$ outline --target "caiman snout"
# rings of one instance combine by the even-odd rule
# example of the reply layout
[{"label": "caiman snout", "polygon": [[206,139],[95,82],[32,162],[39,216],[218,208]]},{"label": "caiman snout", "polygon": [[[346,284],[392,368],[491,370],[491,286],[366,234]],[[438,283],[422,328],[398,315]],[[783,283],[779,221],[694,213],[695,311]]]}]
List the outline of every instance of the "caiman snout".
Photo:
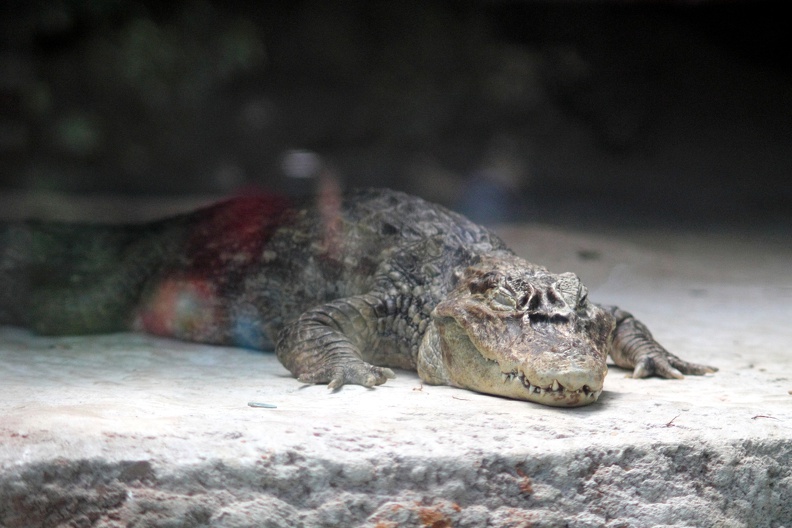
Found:
[{"label": "caiman snout", "polygon": [[[540,332],[533,328],[525,329],[508,350],[489,351],[500,356],[499,364],[503,367],[502,383],[506,385],[513,384],[517,381],[527,393],[526,399],[549,405],[562,406],[577,406],[592,403],[600,396],[607,371],[605,351],[599,350],[586,339],[574,336],[574,324],[570,322],[551,324],[552,331]],[[484,355],[485,351],[478,349]]]}]

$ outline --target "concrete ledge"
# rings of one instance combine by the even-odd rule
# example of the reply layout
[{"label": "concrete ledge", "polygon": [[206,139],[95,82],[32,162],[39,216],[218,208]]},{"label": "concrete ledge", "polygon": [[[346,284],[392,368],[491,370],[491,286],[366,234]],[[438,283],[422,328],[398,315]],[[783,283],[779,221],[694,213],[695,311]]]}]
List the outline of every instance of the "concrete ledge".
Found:
[{"label": "concrete ledge", "polygon": [[[586,408],[561,410],[444,387],[422,386],[415,373],[400,372],[398,378],[379,388],[347,387],[333,394],[321,386],[304,386],[292,379],[271,354],[190,344],[131,334],[49,339],[14,328],[0,329],[0,527],[397,526],[792,526],[792,357],[790,249],[778,244],[733,238],[624,235],[602,238],[533,227],[503,231],[519,251],[555,269],[576,269],[592,287],[592,299],[622,305],[645,321],[664,345],[684,358],[720,366],[719,374],[680,381],[628,379],[622,369],[611,368],[600,402]],[[276,408],[251,408],[247,402],[272,403]]]}]

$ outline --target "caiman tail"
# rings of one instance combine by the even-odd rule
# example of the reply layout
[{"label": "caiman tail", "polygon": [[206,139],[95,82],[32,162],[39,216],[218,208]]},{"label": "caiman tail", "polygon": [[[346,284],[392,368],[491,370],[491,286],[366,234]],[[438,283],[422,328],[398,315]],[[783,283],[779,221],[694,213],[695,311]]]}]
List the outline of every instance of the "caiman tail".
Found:
[{"label": "caiman tail", "polygon": [[[97,333],[141,329],[151,333],[207,342],[227,342],[226,330],[215,316],[223,312],[248,276],[260,268],[259,258],[267,240],[288,216],[289,202],[277,196],[255,195],[229,200],[189,213],[145,224],[111,225],[33,221],[0,224],[0,323],[29,327],[38,333],[53,335]],[[197,295],[202,298],[196,310],[185,315],[182,305]],[[209,333],[195,330],[198,319],[213,329]]]},{"label": "caiman tail", "polygon": [[167,239],[179,233],[172,222],[166,227],[162,222],[143,226],[127,225],[110,226],[32,221],[0,224],[0,324],[22,325],[43,334],[82,334],[128,330],[133,311],[147,280],[159,269],[168,253]]}]

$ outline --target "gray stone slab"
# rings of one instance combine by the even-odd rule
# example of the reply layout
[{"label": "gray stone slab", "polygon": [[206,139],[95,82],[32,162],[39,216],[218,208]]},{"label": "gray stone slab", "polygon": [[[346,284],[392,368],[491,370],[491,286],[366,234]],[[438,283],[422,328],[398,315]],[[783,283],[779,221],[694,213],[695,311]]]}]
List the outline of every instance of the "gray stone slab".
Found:
[{"label": "gray stone slab", "polygon": [[[792,250],[777,240],[756,241],[733,235],[684,236],[652,233],[583,234],[537,226],[501,230],[519,252],[558,271],[574,269],[590,284],[592,300],[622,305],[647,323],[661,342],[684,358],[721,367],[716,375],[675,380],[632,380],[625,371],[612,366],[599,402],[580,409],[559,409],[483,395],[453,388],[424,386],[413,372],[399,372],[397,378],[376,389],[346,387],[336,393],[294,381],[272,354],[186,343],[133,334],[43,339],[18,328],[0,328],[0,526],[192,527],[205,526],[622,526],[792,526]],[[249,402],[268,403],[276,408],[250,407]]]}]

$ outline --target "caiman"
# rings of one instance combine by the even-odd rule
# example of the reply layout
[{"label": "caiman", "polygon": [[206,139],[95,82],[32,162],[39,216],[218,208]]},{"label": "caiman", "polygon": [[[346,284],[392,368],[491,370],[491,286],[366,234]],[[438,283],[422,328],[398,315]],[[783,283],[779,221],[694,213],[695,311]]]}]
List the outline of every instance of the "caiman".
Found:
[{"label": "caiman", "polygon": [[335,201],[331,196],[296,204],[271,196],[241,197],[187,214],[145,224],[103,225],[29,221],[4,224],[0,229],[0,323],[25,326],[45,335],[101,333],[133,330],[197,342],[275,350],[279,360],[300,382],[327,384],[332,390],[349,383],[372,387],[395,377],[391,368],[415,370],[425,383],[449,385],[505,397],[565,407],[593,404],[602,392],[609,354],[616,365],[632,370],[632,376],[677,378],[714,372],[716,368],[684,361],[663,348],[640,321],[618,307],[597,305],[589,300],[586,288],[574,273],[556,274],[515,255],[495,233],[445,208],[403,193],[386,190],[359,190]]}]

